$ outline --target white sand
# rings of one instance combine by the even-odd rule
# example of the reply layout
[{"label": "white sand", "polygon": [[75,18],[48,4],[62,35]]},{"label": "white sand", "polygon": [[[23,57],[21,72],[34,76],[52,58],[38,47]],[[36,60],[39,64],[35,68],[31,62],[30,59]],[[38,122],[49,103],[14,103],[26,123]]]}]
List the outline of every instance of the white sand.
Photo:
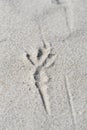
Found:
[{"label": "white sand", "polygon": [[[56,0],[0,0],[0,130],[87,130],[87,0],[60,0],[59,2]],[[53,52],[57,55],[54,66],[45,69],[40,72],[40,86],[42,90],[46,100],[47,108],[50,112],[46,112],[45,108],[43,104],[42,99],[38,90],[35,84],[34,74],[38,63],[36,56],[38,52],[38,48],[42,48],[43,44],[43,39],[48,42],[52,44]],[[26,52],[31,55],[31,59],[35,62],[35,66],[33,66],[26,56]],[[52,60],[53,59],[49,59],[48,62],[51,64]],[[43,54],[46,58],[47,51]]]}]

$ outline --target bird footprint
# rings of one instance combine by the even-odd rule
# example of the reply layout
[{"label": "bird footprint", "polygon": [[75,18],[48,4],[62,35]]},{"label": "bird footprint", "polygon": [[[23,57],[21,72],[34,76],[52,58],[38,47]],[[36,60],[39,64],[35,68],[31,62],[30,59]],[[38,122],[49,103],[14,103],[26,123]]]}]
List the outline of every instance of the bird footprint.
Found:
[{"label": "bird footprint", "polygon": [[34,77],[35,82],[35,86],[37,87],[43,103],[44,107],[46,111],[50,116],[51,113],[49,99],[49,97],[47,91],[47,83],[49,80],[48,76],[46,74],[46,69],[50,67],[55,63],[56,56],[57,55],[53,53],[53,49],[51,45],[51,43],[50,45],[47,41],[46,44],[44,41],[43,46],[44,47],[40,47],[37,52],[36,57],[34,54],[35,59],[32,58],[32,55],[31,55],[27,53],[26,56],[27,58],[35,68],[35,71],[33,75]]}]

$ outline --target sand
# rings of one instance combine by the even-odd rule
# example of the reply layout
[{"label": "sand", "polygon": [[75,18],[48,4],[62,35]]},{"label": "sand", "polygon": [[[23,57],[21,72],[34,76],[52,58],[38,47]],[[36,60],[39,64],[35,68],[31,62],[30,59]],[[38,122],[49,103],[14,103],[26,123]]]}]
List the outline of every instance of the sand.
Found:
[{"label": "sand", "polygon": [[87,1],[77,0],[13,0],[0,0],[0,130],[87,130]]}]

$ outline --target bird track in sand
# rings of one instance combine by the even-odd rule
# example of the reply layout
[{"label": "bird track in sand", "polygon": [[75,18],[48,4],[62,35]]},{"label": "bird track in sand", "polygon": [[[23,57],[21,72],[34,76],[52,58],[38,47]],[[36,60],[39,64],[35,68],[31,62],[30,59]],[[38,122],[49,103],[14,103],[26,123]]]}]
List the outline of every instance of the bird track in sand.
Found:
[{"label": "bird track in sand", "polygon": [[47,42],[43,42],[43,47],[40,47],[37,52],[36,57],[34,54],[34,59],[31,57],[33,56],[28,53],[26,53],[26,56],[27,58],[30,62],[35,68],[35,71],[33,75],[34,77],[35,82],[35,86],[37,87],[43,103],[43,105],[46,111],[50,116],[51,112],[49,100],[49,97],[47,92],[47,88],[48,88],[47,84],[49,80],[48,76],[46,74],[46,69],[54,65],[56,57],[56,54],[53,54],[53,49],[51,45],[52,44],[50,44]]}]

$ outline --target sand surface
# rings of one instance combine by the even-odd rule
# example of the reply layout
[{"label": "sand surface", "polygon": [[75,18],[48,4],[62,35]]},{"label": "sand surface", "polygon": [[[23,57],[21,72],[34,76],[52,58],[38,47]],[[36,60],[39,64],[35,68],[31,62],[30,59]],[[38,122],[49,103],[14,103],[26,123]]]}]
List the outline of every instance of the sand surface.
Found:
[{"label": "sand surface", "polygon": [[[87,0],[0,0],[0,130],[87,130]],[[39,72],[36,74],[35,72]]]}]

